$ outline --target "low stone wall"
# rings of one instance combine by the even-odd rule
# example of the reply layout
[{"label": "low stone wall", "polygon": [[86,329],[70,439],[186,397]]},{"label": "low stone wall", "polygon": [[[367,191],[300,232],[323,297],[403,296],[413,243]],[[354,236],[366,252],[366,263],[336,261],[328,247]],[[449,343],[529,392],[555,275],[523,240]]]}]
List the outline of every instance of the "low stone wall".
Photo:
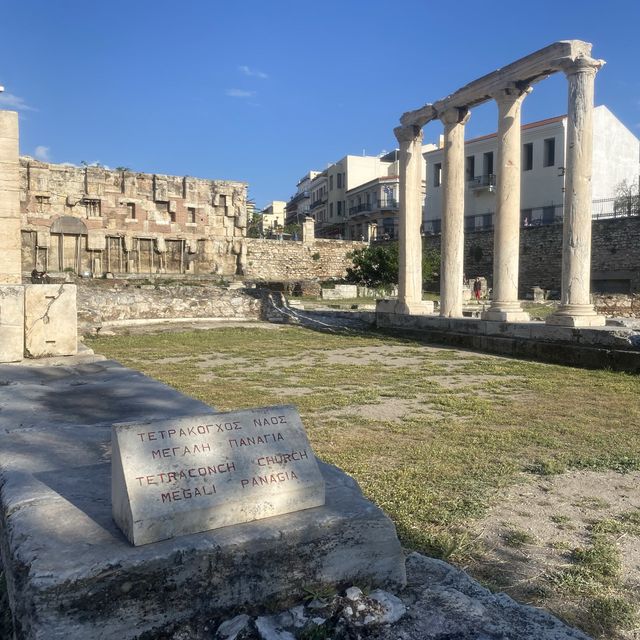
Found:
[{"label": "low stone wall", "polygon": [[[592,221],[592,289],[596,291],[640,291],[640,216],[624,218]],[[562,239],[562,223],[535,227],[520,228],[520,261],[519,298],[525,298],[531,294],[533,287],[538,286],[546,290],[559,291],[561,283]],[[465,232],[464,244],[464,272],[469,279],[484,275],[491,281],[493,272],[493,247],[494,231]],[[440,249],[440,236],[425,236],[425,247]],[[618,285],[624,288],[610,289]]]},{"label": "low stone wall", "polygon": [[339,279],[345,277],[347,268],[352,265],[352,261],[347,257],[352,251],[366,247],[367,243],[361,242],[330,240],[316,240],[310,243],[304,243],[300,241],[284,241],[247,238],[246,278],[269,281],[315,280]]},{"label": "low stone wall", "polygon": [[595,307],[598,313],[610,317],[640,318],[640,294],[633,294],[629,295],[623,294],[600,294],[593,297]]},{"label": "low stone wall", "polygon": [[199,286],[179,284],[165,285],[136,285],[128,283],[102,284],[98,285],[94,282],[78,286],[78,322],[81,329],[86,329],[110,323],[134,320],[165,319],[219,318],[228,319],[257,319],[261,316],[262,308],[261,294],[256,291],[246,290],[231,290],[220,286],[210,285]]}]

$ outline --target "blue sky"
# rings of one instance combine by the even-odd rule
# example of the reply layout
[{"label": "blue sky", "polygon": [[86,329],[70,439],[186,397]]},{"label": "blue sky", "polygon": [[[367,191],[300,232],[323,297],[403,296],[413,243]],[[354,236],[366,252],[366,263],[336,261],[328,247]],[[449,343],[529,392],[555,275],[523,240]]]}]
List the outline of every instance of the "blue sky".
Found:
[{"label": "blue sky", "polygon": [[[142,171],[248,181],[249,194],[260,208],[273,199],[289,199],[299,178],[309,169],[319,169],[349,153],[374,155],[396,147],[392,131],[401,113],[443,97],[468,82],[558,39],[581,39],[594,43],[593,56],[608,61],[596,79],[596,104],[606,104],[636,135],[640,135],[640,0],[615,0],[454,2],[406,0],[327,0],[313,3],[278,0],[196,1],[137,0],[100,2],[65,0],[2,0],[0,19],[0,83],[6,90],[0,97],[0,108],[18,108],[21,116],[21,153],[57,162],[95,162]],[[566,112],[566,80],[556,75],[537,86],[523,105],[525,123]],[[466,131],[469,138],[496,130],[496,105],[490,104],[474,109]],[[435,141],[442,128],[435,123],[425,127],[425,142]]]}]

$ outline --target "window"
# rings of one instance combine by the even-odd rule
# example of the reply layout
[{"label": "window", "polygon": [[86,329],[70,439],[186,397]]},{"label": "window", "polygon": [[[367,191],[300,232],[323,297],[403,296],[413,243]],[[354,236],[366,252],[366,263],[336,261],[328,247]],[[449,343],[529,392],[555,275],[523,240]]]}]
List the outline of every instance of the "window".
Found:
[{"label": "window", "polygon": [[465,162],[465,175],[467,181],[472,181],[475,176],[475,156],[467,156]]},{"label": "window", "polygon": [[433,187],[438,187],[441,185],[442,173],[442,164],[440,163],[436,163],[434,165]]},{"label": "window", "polygon": [[101,213],[100,200],[98,199],[85,199],[84,202],[86,209],[87,217],[101,217]]},{"label": "window", "polygon": [[340,189],[342,188],[343,182],[343,174],[339,173],[337,175],[337,188]]},{"label": "window", "polygon": [[187,210],[187,222],[190,223],[196,223],[196,209],[193,207],[188,207]]},{"label": "window", "polygon": [[227,206],[227,196],[225,195],[220,195],[219,198],[219,206],[222,207],[226,208]]},{"label": "window", "polygon": [[341,216],[343,211],[343,203],[342,201],[338,201],[337,204],[337,216]]},{"label": "window", "polygon": [[176,214],[174,211],[170,211],[169,214],[170,222],[175,223],[176,221]]},{"label": "window", "polygon": [[329,217],[332,218],[333,216],[333,203],[329,203]]},{"label": "window", "polygon": [[483,176],[489,176],[494,174],[493,156],[493,152],[487,152],[483,154]]},{"label": "window", "polygon": [[527,143],[523,145],[522,171],[528,171],[533,169],[533,143]]},{"label": "window", "polygon": [[329,177],[329,190],[333,190],[333,175],[332,175],[330,176]]},{"label": "window", "polygon": [[50,206],[50,196],[35,196],[36,203],[37,207],[37,211],[41,213],[49,210]]},{"label": "window", "polygon": [[137,218],[136,217],[136,210],[135,203],[127,203],[127,214],[128,218],[133,219]]},{"label": "window", "polygon": [[550,167],[555,165],[555,138],[544,139],[544,146],[543,167]]}]

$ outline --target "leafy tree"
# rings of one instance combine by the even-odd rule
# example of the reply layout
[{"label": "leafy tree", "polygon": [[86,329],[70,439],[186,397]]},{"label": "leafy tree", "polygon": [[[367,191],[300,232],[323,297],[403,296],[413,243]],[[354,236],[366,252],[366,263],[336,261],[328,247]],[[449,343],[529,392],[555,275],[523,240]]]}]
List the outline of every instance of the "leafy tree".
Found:
[{"label": "leafy tree", "polygon": [[621,215],[640,215],[640,180],[636,183],[629,183],[625,179],[616,186],[614,206],[614,213]]},{"label": "leafy tree", "polygon": [[260,229],[261,225],[262,217],[261,213],[254,211],[248,222],[247,231],[247,237],[254,238],[260,238]]},{"label": "leafy tree", "polygon": [[[394,285],[398,283],[399,263],[399,250],[397,242],[389,244],[375,244],[352,252],[349,256],[353,262],[353,266],[347,269],[347,275],[346,279],[350,282],[374,288],[390,289]],[[440,265],[440,256],[437,250],[427,249],[423,251],[422,262],[423,286],[432,282],[437,278]]]}]

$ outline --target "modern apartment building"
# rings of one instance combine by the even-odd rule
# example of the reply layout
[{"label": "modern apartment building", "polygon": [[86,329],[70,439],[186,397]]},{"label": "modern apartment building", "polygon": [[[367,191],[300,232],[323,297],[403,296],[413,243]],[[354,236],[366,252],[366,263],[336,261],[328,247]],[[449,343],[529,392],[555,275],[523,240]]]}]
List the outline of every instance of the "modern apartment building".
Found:
[{"label": "modern apartment building", "polygon": [[[522,125],[521,220],[523,226],[554,223],[562,220],[566,134],[567,120],[566,115]],[[604,105],[594,108],[594,132],[592,194],[594,215],[606,213],[607,208],[612,210],[616,188],[621,182],[636,183],[639,176],[640,142]],[[465,141],[465,231],[492,228],[495,211],[495,195],[497,156],[497,138],[496,133]],[[427,192],[423,216],[423,228],[428,233],[439,233],[441,226],[443,148],[424,153],[426,162]]]},{"label": "modern apartment building", "polygon": [[273,201],[263,209],[261,213],[260,230],[263,235],[268,235],[277,232],[278,229],[282,229],[285,224],[285,210],[287,203],[284,201]]},{"label": "modern apartment building", "polygon": [[311,201],[311,186],[313,179],[321,172],[315,171],[310,171],[298,181],[296,193],[290,199],[286,206],[286,224],[301,224],[310,213]]}]

